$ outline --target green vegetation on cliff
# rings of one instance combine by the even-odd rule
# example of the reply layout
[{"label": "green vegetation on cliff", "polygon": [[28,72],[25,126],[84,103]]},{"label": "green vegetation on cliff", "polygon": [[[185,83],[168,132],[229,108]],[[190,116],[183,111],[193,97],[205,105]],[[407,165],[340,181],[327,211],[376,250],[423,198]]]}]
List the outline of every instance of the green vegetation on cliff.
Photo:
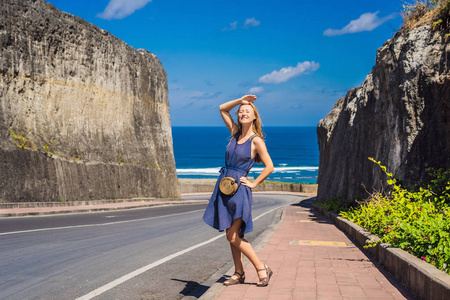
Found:
[{"label": "green vegetation on cliff", "polygon": [[[434,30],[441,30],[445,31],[450,28],[449,24],[450,16],[450,0],[416,0],[412,3],[405,3],[403,6],[403,10],[402,15],[404,22],[404,26],[410,29],[422,24],[426,23],[430,23]],[[444,36],[448,38],[450,34],[448,33]]]}]

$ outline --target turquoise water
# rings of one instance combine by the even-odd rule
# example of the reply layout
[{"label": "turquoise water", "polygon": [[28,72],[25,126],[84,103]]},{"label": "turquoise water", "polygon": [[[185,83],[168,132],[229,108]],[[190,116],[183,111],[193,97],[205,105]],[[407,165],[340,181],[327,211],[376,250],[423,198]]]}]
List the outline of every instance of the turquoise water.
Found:
[{"label": "turquoise water", "polygon": [[[319,160],[319,154],[316,131],[316,127],[264,127],[266,145],[274,164],[275,170],[266,180],[288,182],[316,183],[317,179]],[[218,178],[220,168],[224,165],[225,150],[230,136],[228,129],[224,127],[172,127],[175,159],[178,177],[183,178]],[[265,166],[256,163],[248,175],[256,178]]]}]

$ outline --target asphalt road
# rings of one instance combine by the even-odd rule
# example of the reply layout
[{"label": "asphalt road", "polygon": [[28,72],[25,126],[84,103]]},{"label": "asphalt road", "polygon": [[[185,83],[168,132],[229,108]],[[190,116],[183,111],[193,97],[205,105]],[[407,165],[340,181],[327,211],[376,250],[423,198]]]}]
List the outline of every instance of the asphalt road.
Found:
[{"label": "asphalt road", "polygon": [[[0,299],[107,299],[179,299],[187,295],[197,287],[196,291],[209,288],[201,284],[220,269],[232,267],[228,242],[220,233],[202,222],[202,217],[206,204],[166,206],[130,210],[50,216],[11,218],[0,219]],[[298,196],[282,195],[254,194],[253,210],[254,232],[245,236],[251,243],[270,225],[279,221],[279,208],[302,199]],[[207,198],[198,196],[194,199]]]}]

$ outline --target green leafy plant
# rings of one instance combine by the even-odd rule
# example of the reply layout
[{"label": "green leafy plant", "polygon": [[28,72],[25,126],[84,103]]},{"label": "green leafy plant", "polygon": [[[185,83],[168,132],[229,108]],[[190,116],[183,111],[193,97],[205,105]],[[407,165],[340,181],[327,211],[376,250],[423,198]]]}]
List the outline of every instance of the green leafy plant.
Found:
[{"label": "green leafy plant", "polygon": [[[440,1],[440,5],[439,3],[438,9],[436,9],[437,13],[435,13],[433,26],[433,30],[440,29],[440,30],[447,29],[448,31],[450,20],[450,0],[446,0],[444,1]],[[447,40],[448,32],[445,36],[446,41]]]},{"label": "green leafy plant", "polygon": [[440,19],[438,20],[434,22],[433,21],[432,27],[433,25],[433,30],[437,30],[435,29],[443,23],[442,19]]},{"label": "green leafy plant", "polygon": [[345,204],[344,206],[343,203],[342,199],[338,198],[340,199],[330,199],[320,203],[317,203],[318,206],[328,211],[333,211],[331,212],[339,213],[346,210]]},{"label": "green leafy plant", "polygon": [[83,159],[83,151],[85,150],[81,149],[72,149],[71,154],[72,159],[76,162],[77,162]]},{"label": "green leafy plant", "polygon": [[55,149],[55,146],[56,141],[53,137],[53,139],[43,146],[42,146],[45,152],[45,155],[50,158],[58,152],[53,150]]},{"label": "green leafy plant", "polygon": [[413,193],[402,187],[379,161],[369,158],[373,162],[380,166],[388,178],[387,182],[391,189],[387,195],[379,192],[373,193],[367,200],[360,202],[359,206],[340,213],[342,217],[347,218],[381,238],[379,242],[370,242],[366,247],[374,246],[379,243],[389,243],[393,246],[404,250],[450,274],[450,208],[448,204],[450,197],[450,170],[429,170],[432,180],[427,186],[417,188]]},{"label": "green leafy plant", "polygon": [[30,149],[36,150],[37,148],[35,144],[33,142],[26,138],[21,134],[16,134],[11,128],[9,129],[10,135],[10,136],[17,147],[21,148],[26,150],[32,148]]},{"label": "green leafy plant", "polygon": [[435,203],[438,208],[441,209],[446,205],[444,204],[450,204],[450,170],[445,170],[441,168],[439,169],[427,169],[428,173],[432,178],[429,184],[425,187],[431,192],[430,199],[425,199]]}]

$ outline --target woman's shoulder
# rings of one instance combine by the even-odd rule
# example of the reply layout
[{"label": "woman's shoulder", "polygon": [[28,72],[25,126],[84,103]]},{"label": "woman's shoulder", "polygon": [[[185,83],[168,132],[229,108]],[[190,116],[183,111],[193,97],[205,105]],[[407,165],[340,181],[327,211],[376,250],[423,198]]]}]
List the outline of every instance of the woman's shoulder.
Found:
[{"label": "woman's shoulder", "polygon": [[264,139],[260,136],[256,134],[252,139],[252,142],[256,144],[265,144],[265,143]]},{"label": "woman's shoulder", "polygon": [[231,136],[237,138],[235,137],[239,136],[240,132],[239,126],[235,123],[234,122],[231,128],[229,128],[229,130],[231,134]]}]

